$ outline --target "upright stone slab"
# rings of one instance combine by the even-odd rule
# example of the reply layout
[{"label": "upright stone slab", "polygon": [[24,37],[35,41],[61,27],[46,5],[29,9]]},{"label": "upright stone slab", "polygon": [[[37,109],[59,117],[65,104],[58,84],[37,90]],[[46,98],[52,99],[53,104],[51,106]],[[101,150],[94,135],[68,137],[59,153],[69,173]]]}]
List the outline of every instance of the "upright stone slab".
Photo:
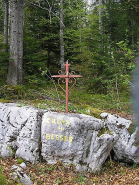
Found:
[{"label": "upright stone slab", "polygon": [[64,163],[72,164],[71,163],[75,164],[77,169],[80,171],[100,171],[103,163],[104,163],[116,141],[117,137],[114,133],[106,133],[101,134],[102,129],[105,127],[104,123],[100,120],[90,116],[78,114],[74,114],[52,113],[48,112],[43,115],[42,119],[41,136],[42,147],[41,154],[44,160],[48,161],[50,163],[56,163],[57,161],[61,161]]}]

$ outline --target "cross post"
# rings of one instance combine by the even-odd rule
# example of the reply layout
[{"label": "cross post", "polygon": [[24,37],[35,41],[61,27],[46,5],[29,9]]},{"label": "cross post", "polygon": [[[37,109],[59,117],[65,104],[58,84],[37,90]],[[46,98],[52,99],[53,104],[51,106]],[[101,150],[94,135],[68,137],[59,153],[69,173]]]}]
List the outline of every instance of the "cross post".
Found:
[{"label": "cross post", "polygon": [[[59,78],[58,81],[59,86],[65,91],[66,95],[66,113],[68,113],[68,96],[71,88],[76,84],[76,78],[83,77],[79,75],[75,75],[73,71],[71,72],[72,74],[69,73],[69,68],[70,64],[68,64],[68,60],[65,65],[64,63],[65,67],[65,72],[63,75],[61,70],[60,69],[59,74],[60,75],[54,75],[51,77]],[[65,81],[62,80],[63,83],[66,83],[66,90],[61,86],[59,81],[61,80],[59,79],[64,79]],[[69,90],[68,84],[69,86],[69,83],[72,83],[72,80],[70,81],[71,78],[74,79],[74,82],[70,88]]]}]

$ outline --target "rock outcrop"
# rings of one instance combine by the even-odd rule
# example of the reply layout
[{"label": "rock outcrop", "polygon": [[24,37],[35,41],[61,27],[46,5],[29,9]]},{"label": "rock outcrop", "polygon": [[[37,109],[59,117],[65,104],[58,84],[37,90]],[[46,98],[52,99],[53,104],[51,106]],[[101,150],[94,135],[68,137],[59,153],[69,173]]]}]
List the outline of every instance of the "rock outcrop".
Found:
[{"label": "rock outcrop", "polygon": [[74,164],[79,171],[101,171],[103,164],[107,158],[110,154],[112,148],[116,156],[114,157],[118,160],[122,160],[125,162],[139,163],[139,156],[138,147],[134,146],[135,141],[135,137],[137,130],[134,133],[130,134],[128,130],[131,124],[131,121],[105,113],[101,114],[102,119],[98,119],[94,117],[82,114],[68,114],[64,113],[50,112],[46,110],[42,110],[34,108],[29,106],[19,107],[15,104],[4,104],[0,103],[0,155],[4,157],[7,156],[12,156],[19,157],[27,161],[34,163],[36,163],[42,159],[50,163],[56,163],[60,161],[67,164]]},{"label": "rock outcrop", "polygon": [[101,134],[102,129],[105,127],[104,123],[100,120],[93,117],[81,114],[70,114],[52,113],[48,112],[43,115],[42,119],[41,136],[42,147],[41,154],[45,160],[51,163],[56,163],[57,161],[61,161],[64,163],[72,164],[71,163],[75,164],[77,169],[80,171],[100,171],[103,163],[104,163],[115,143],[117,139],[116,134],[110,133]]},{"label": "rock outcrop", "polygon": [[102,117],[109,130],[113,132],[118,135],[118,139],[113,148],[115,156],[114,156],[116,160],[125,162],[126,163],[139,163],[139,146],[137,145],[138,141],[137,135],[138,129],[138,127],[134,127],[132,122],[129,120],[106,113],[102,113],[100,116]]},{"label": "rock outcrop", "polygon": [[20,157],[28,161],[35,162],[39,160],[39,153],[40,141],[41,117],[39,117],[39,111],[36,109],[29,107],[18,107],[14,104],[1,104],[0,102],[0,152],[3,157],[7,156],[11,156],[16,155],[14,156]]}]

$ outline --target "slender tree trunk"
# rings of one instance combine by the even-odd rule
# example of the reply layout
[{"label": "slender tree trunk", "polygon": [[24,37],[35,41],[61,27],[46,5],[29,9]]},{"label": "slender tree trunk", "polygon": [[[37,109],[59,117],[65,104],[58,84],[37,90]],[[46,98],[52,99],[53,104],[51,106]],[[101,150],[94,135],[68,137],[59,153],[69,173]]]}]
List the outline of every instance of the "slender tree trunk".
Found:
[{"label": "slender tree trunk", "polygon": [[99,11],[98,9],[99,17],[99,35],[100,33],[99,43],[98,47],[101,48],[103,48],[103,42],[102,29],[102,0],[99,0]]},{"label": "slender tree trunk", "polygon": [[135,34],[134,29],[135,31],[136,25],[134,19],[132,19],[132,45],[136,44],[135,43],[135,37],[134,39]]},{"label": "slender tree trunk", "polygon": [[81,24],[80,27],[80,52],[82,52],[82,45],[81,47],[82,41],[82,35],[81,28]]},{"label": "slender tree trunk", "polygon": [[49,70],[50,64],[50,53],[49,44],[48,47],[48,52],[47,57],[48,55],[47,67]]},{"label": "slender tree trunk", "polygon": [[99,31],[101,35],[102,33],[102,0],[99,0]]},{"label": "slender tree trunk", "polygon": [[60,12],[60,60],[61,70],[64,70],[65,69],[64,62],[64,43],[63,32],[64,28],[63,19],[63,0],[60,0],[60,7],[61,5]]},{"label": "slender tree trunk", "polygon": [[10,43],[10,57],[8,73],[7,78],[7,83],[10,85],[14,85],[19,84],[17,85],[22,85],[22,70],[23,52],[23,16],[24,4],[24,0],[11,0],[11,26]]},{"label": "slender tree trunk", "polygon": [[4,38],[5,52],[8,53],[8,21],[9,13],[8,12],[9,4],[8,0],[4,0],[4,7],[5,5],[4,10]]}]

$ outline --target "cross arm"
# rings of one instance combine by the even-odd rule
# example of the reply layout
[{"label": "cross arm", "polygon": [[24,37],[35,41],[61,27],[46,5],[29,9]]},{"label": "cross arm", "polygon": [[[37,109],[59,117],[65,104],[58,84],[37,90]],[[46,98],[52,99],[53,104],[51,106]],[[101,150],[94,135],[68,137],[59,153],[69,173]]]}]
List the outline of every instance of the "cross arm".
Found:
[{"label": "cross arm", "polygon": [[54,75],[51,77],[62,78],[79,78],[83,76],[78,75]]}]

